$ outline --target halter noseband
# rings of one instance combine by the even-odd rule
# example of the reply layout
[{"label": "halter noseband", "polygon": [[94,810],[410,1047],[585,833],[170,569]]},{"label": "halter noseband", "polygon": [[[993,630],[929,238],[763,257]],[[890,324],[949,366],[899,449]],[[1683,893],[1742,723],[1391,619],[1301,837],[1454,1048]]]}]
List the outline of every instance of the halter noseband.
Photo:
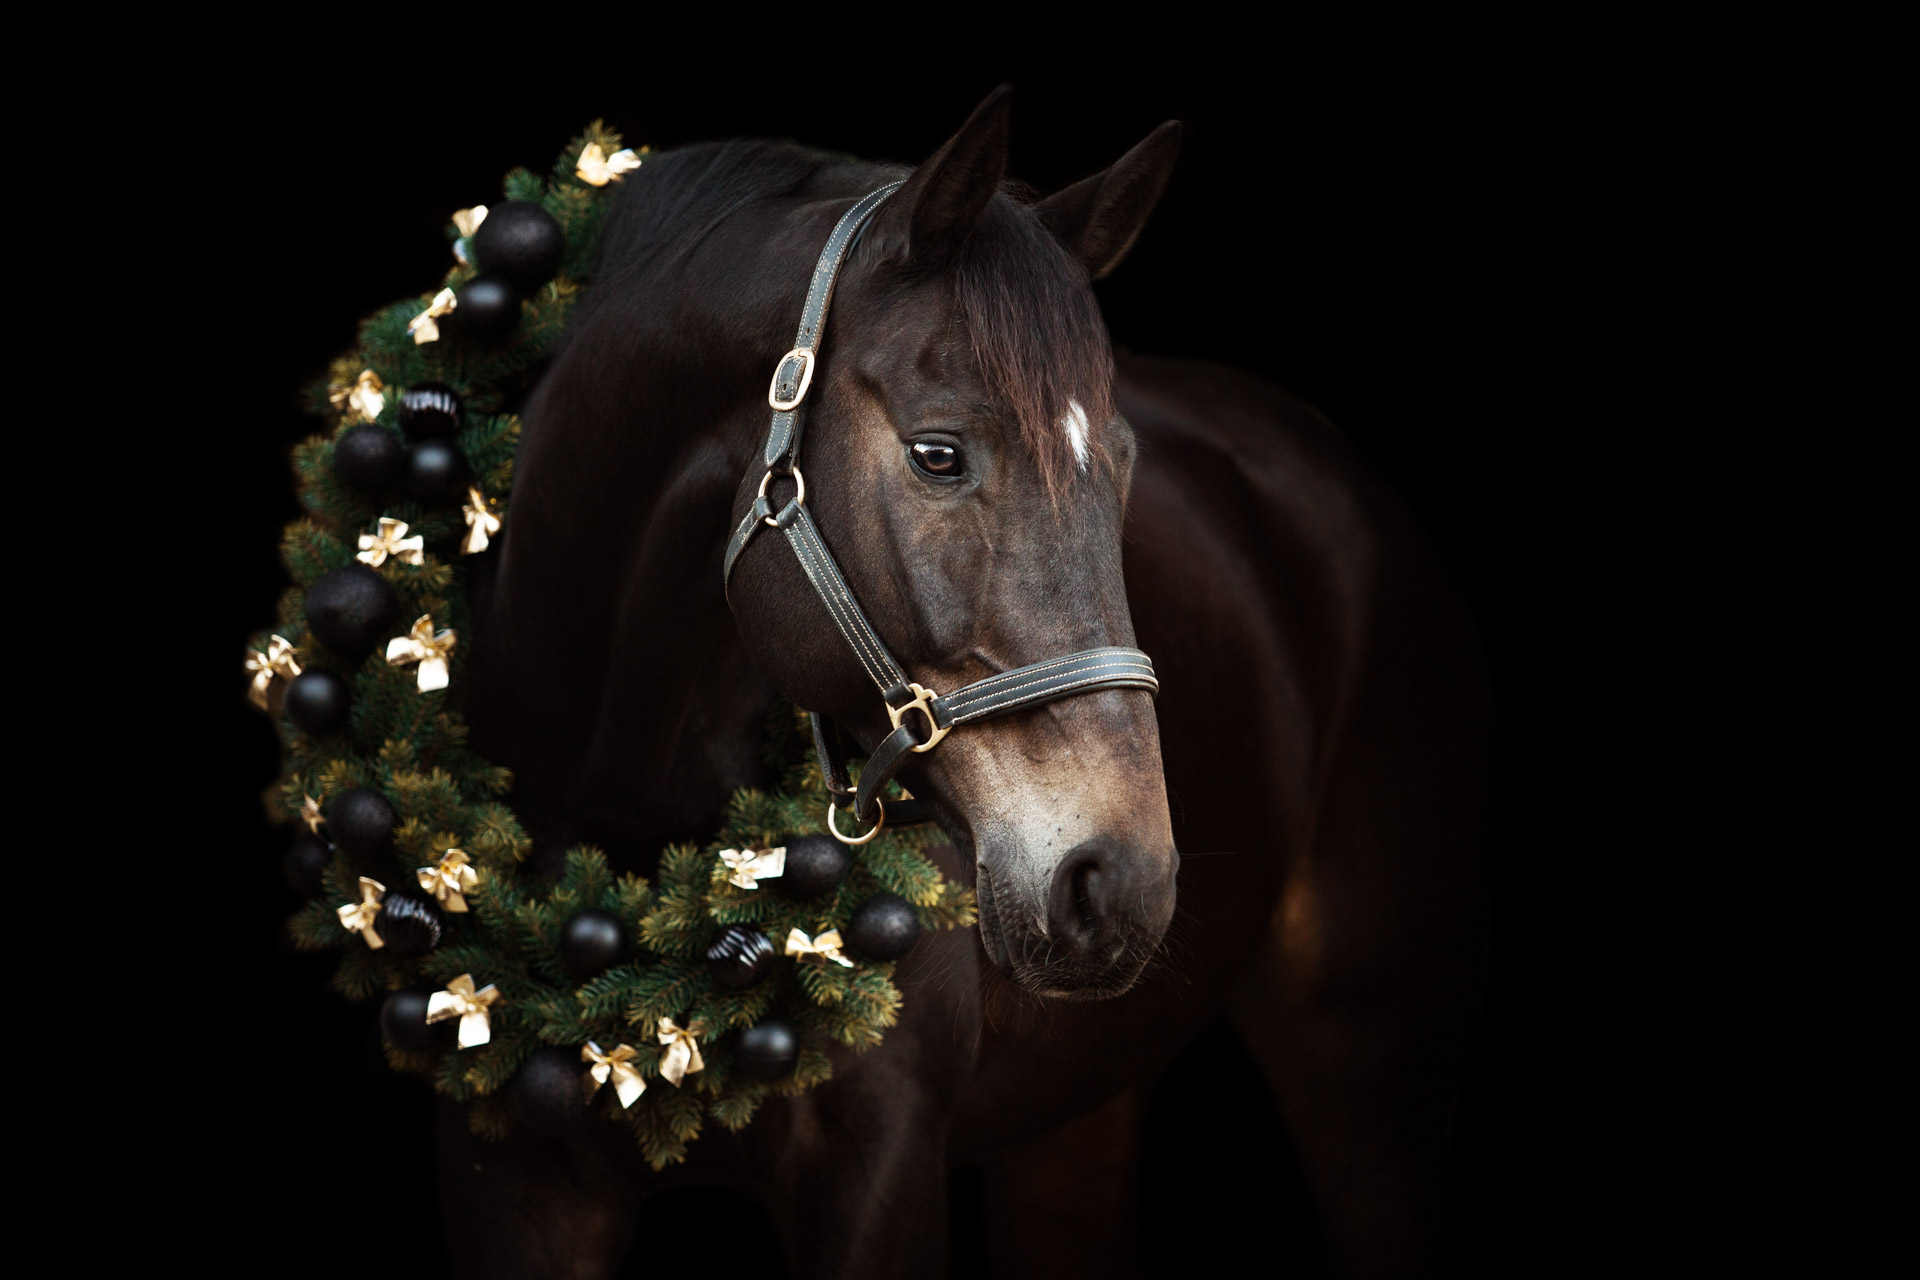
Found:
[{"label": "halter noseband", "polygon": [[[814,269],[794,346],[777,364],[767,399],[774,411],[763,455],[766,472],[751,508],[733,534],[726,553],[723,582],[728,584],[737,559],[762,526],[782,530],[808,578],[885,703],[893,730],[870,754],[856,792],[848,780],[842,731],[816,714],[811,717],[822,773],[835,799],[828,816],[829,830],[845,843],[865,843],[888,821],[880,794],[912,752],[930,752],[955,727],[1084,693],[1121,688],[1159,690],[1150,658],[1137,648],[1103,647],[1034,663],[982,679],[944,696],[908,679],[857,603],[805,507],[806,485],[797,464],[805,421],[804,400],[812,383],[827,312],[837,275],[875,211],[904,184],[897,181],[863,196],[837,222]],[[851,800],[857,821],[876,823],[871,831],[856,837],[844,836],[834,824],[835,809]],[[797,488],[794,496],[776,513],[766,495],[774,474],[792,474]],[[911,801],[895,806],[894,826],[927,819],[921,805]],[[927,738],[918,738],[907,714],[917,711],[926,722]]]}]

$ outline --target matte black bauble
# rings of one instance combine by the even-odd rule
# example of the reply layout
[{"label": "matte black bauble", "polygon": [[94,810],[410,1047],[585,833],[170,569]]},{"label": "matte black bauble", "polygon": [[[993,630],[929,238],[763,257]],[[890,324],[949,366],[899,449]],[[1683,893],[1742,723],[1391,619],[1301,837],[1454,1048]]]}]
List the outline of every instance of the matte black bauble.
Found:
[{"label": "matte black bauble", "polygon": [[762,1081],[778,1080],[789,1074],[798,1060],[799,1049],[797,1037],[792,1027],[782,1019],[770,1017],[743,1031],[737,1042],[734,1057],[738,1068],[750,1078]]},{"label": "matte black bauble", "polygon": [[427,439],[413,446],[408,455],[407,470],[407,495],[425,505],[451,506],[465,498],[472,475],[465,458],[456,445],[447,440]]},{"label": "matte black bauble", "polygon": [[450,439],[460,429],[462,418],[461,402],[450,388],[438,383],[425,383],[406,389],[399,398],[398,422],[411,440],[436,439]]},{"label": "matte black bauble", "polygon": [[550,280],[558,272],[565,247],[565,236],[557,220],[538,204],[525,201],[510,201],[491,206],[486,218],[471,240],[472,251],[481,271],[503,278],[526,294]]},{"label": "matte black bauble", "polygon": [[309,629],[329,650],[356,661],[367,655],[396,629],[401,605],[394,591],[373,569],[361,564],[355,564],[323,574],[308,590],[304,604]]},{"label": "matte black bauble", "polygon": [[307,898],[317,897],[324,889],[324,874],[333,853],[328,843],[308,831],[301,831],[292,841],[284,858],[283,869],[288,885]]},{"label": "matte black bauble", "polygon": [[404,468],[404,446],[400,440],[384,428],[371,424],[361,424],[344,431],[335,441],[333,457],[334,473],[346,487],[364,494],[384,494],[398,487]]},{"label": "matte black bauble", "polygon": [[591,1114],[585,1103],[582,1079],[584,1069],[578,1051],[549,1046],[535,1050],[521,1067],[511,1086],[512,1105],[519,1120],[536,1133],[557,1137],[576,1132]]},{"label": "matte black bauble", "polygon": [[326,811],[326,829],[334,844],[356,855],[374,855],[388,848],[398,819],[391,804],[379,793],[363,787],[356,787],[343,792],[332,800]]},{"label": "matte black bauble", "polygon": [[867,898],[855,911],[844,934],[849,947],[865,958],[878,961],[896,960],[909,952],[920,937],[921,927],[916,911],[906,899],[889,891]]},{"label": "matte black bauble", "polygon": [[457,304],[447,323],[462,336],[481,343],[497,343],[512,334],[520,318],[521,294],[510,284],[500,277],[481,275],[457,291]]},{"label": "matte black bauble", "polygon": [[806,835],[788,842],[783,876],[767,881],[784,896],[795,898],[811,898],[830,892],[844,880],[851,867],[851,859],[845,845],[827,835]]},{"label": "matte black bauble", "polygon": [[601,910],[587,910],[570,918],[563,931],[560,944],[562,962],[576,979],[585,980],[603,971],[618,961],[624,953],[624,941],[618,920],[612,913]]},{"label": "matte black bauble", "polygon": [[309,667],[292,680],[283,697],[283,710],[296,726],[307,734],[317,735],[335,732],[346,726],[351,708],[351,690],[348,681],[334,670]]},{"label": "matte black bauble", "polygon": [[742,925],[729,926],[707,951],[705,956],[710,976],[716,986],[728,989],[744,988],[758,981],[776,961],[776,952],[770,940],[761,931]]},{"label": "matte black bauble", "polygon": [[451,1047],[458,1021],[452,1018],[432,1025],[426,1022],[431,993],[425,990],[409,989],[396,992],[388,996],[381,1008],[379,1019],[383,1037],[397,1049],[415,1053],[432,1053]]},{"label": "matte black bauble", "polygon": [[385,898],[375,926],[388,949],[395,953],[404,955],[425,953],[438,945],[444,931],[439,911],[432,903],[406,895],[390,893]]}]

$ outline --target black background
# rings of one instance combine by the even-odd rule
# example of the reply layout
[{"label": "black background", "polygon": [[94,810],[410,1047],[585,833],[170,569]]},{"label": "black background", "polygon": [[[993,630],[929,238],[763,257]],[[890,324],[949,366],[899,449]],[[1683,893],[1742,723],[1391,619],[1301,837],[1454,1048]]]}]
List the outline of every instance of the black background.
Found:
[{"label": "black background", "polygon": [[[165,478],[172,499],[208,513],[219,551],[196,562],[168,628],[189,642],[191,756],[176,763],[202,865],[194,929],[146,927],[180,977],[150,1052],[169,1080],[156,1149],[210,1171],[154,1195],[191,1234],[246,1224],[246,1258],[277,1274],[337,1273],[343,1247],[379,1262],[372,1274],[441,1275],[425,1088],[383,1067],[372,1014],[326,992],[327,958],[293,955],[280,925],[296,902],[279,877],[284,832],[266,826],[258,797],[278,768],[271,727],[245,704],[237,654],[283,590],[276,531],[295,511],[286,453],[315,424],[298,413],[295,394],[351,343],[357,319],[395,297],[433,288],[448,262],[443,227],[452,209],[494,199],[508,167],[547,168],[568,137],[597,116],[656,149],[736,134],[780,136],[876,158],[922,160],[996,83],[1016,85],[1011,175],[1046,192],[1104,166],[1167,117],[1187,125],[1179,173],[1131,259],[1097,289],[1117,345],[1147,353],[1215,358],[1281,381],[1326,412],[1410,501],[1474,611],[1491,656],[1497,696],[1496,919],[1490,1017],[1459,1121],[1462,1270],[1470,1274],[1566,1273],[1658,1208],[1650,1200],[1600,1223],[1592,1200],[1609,1175],[1587,895],[1603,857],[1583,779],[1604,687],[1568,676],[1584,626],[1567,601],[1605,579],[1576,536],[1593,502],[1589,449],[1607,429],[1597,389],[1615,374],[1639,276],[1638,201],[1657,165],[1641,121],[1566,44],[1545,43],[1522,67],[1470,30],[1396,30],[1333,41],[1304,32],[1136,30],[1125,52],[951,32],[931,42],[861,20],[864,38],[797,69],[767,56],[774,32],[743,19],[725,36],[654,32],[640,17],[575,26],[563,11],[511,21],[447,10],[376,22],[313,13],[272,34],[251,31],[237,11],[211,5],[162,33],[136,120],[154,214],[136,233],[168,248],[150,285],[171,301],[153,335],[184,426]],[[1220,1275],[1241,1256],[1312,1258],[1311,1227],[1278,1205],[1299,1194],[1275,1113],[1232,1034],[1217,1026],[1172,1069],[1149,1114],[1148,1244],[1153,1261]],[[978,1271],[977,1185],[955,1182],[957,1275]],[[697,1203],[659,1230],[676,1239],[697,1231]]]}]

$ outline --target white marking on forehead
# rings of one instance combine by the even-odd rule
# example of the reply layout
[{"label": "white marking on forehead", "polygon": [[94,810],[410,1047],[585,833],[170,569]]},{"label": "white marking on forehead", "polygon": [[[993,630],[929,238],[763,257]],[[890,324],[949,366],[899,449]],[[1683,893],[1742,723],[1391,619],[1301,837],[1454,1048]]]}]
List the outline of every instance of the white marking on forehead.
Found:
[{"label": "white marking on forehead", "polygon": [[1077,400],[1069,400],[1069,412],[1061,418],[1060,424],[1067,434],[1079,467],[1085,472],[1089,455],[1087,439],[1089,426],[1084,409]]}]

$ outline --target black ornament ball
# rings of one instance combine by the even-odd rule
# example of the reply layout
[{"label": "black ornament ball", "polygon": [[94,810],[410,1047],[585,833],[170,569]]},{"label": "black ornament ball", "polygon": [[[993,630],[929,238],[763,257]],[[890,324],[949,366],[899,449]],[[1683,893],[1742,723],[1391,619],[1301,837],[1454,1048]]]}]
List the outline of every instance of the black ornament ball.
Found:
[{"label": "black ornament ball", "polygon": [[337,438],[334,445],[333,468],[336,476],[349,488],[365,494],[383,494],[397,488],[403,474],[405,449],[401,441],[390,432],[372,423],[353,426]]},{"label": "black ornament ball", "polygon": [[783,876],[767,882],[785,896],[795,898],[815,897],[833,890],[844,880],[851,867],[851,859],[846,846],[828,835],[807,835],[788,842]]},{"label": "black ornament ball", "polygon": [[501,277],[482,275],[474,279],[457,292],[457,305],[449,318],[450,326],[463,336],[480,343],[497,343],[512,334],[520,318],[521,294]]},{"label": "black ornament ball", "polygon": [[429,439],[412,446],[407,459],[407,495],[422,504],[447,506],[459,503],[465,496],[472,476],[465,457],[450,440]]},{"label": "black ornament ball", "polygon": [[392,993],[383,1003],[379,1018],[383,1037],[396,1048],[413,1053],[432,1053],[451,1047],[458,1021],[452,1018],[431,1025],[426,1021],[431,993],[425,990],[409,989]]},{"label": "black ornament ball", "polygon": [[450,388],[438,383],[425,383],[406,389],[399,398],[399,422],[407,437],[414,440],[451,438],[459,430],[462,419],[461,402]]},{"label": "black ornament ball", "polygon": [[356,661],[368,655],[381,640],[392,634],[399,621],[400,603],[392,588],[373,569],[358,563],[322,575],[308,590],[304,603],[309,629],[329,650]]},{"label": "black ornament ball", "polygon": [[363,787],[356,787],[343,792],[332,800],[327,809],[326,831],[335,844],[357,855],[372,855],[383,851],[389,846],[397,820],[393,807],[382,795]]},{"label": "black ornament ball", "polygon": [[576,915],[565,925],[560,944],[561,959],[570,973],[578,980],[588,979],[616,963],[624,953],[624,940],[618,920],[612,913],[601,910],[587,910]]},{"label": "black ornament ball", "polygon": [[323,876],[333,853],[326,842],[310,832],[303,831],[295,836],[286,853],[283,868],[287,882],[297,893],[310,898],[318,896],[324,889]]},{"label": "black ornament ball", "polygon": [[431,903],[411,896],[389,893],[385,898],[375,926],[389,950],[402,955],[419,954],[433,949],[442,938],[443,926],[438,909]]},{"label": "black ornament ball", "polygon": [[736,1064],[743,1073],[754,1080],[771,1081],[781,1079],[791,1072],[798,1058],[799,1048],[796,1034],[789,1024],[777,1017],[770,1017],[741,1032],[734,1055]]},{"label": "black ornament ball", "polygon": [[584,1070],[578,1051],[549,1046],[536,1050],[521,1067],[511,1087],[513,1109],[520,1121],[536,1133],[558,1137],[578,1131],[591,1113],[586,1105],[582,1077]]},{"label": "black ornament ball", "polygon": [[746,926],[729,926],[706,952],[707,967],[715,985],[728,989],[740,989],[751,985],[764,976],[776,959],[775,949],[764,933]]},{"label": "black ornament ball", "polygon": [[917,914],[911,904],[900,895],[884,891],[863,901],[855,911],[844,934],[849,946],[867,959],[879,961],[897,960],[911,950],[920,936],[921,928]]},{"label": "black ornament ball", "polygon": [[557,220],[538,204],[525,201],[510,201],[491,206],[485,220],[471,239],[472,251],[482,272],[500,276],[526,294],[553,278],[559,269],[565,246],[565,237]]},{"label": "black ornament ball", "polygon": [[283,706],[285,713],[299,729],[308,734],[317,735],[335,732],[347,726],[351,704],[351,689],[348,681],[335,671],[309,667],[292,680],[284,695]]}]

